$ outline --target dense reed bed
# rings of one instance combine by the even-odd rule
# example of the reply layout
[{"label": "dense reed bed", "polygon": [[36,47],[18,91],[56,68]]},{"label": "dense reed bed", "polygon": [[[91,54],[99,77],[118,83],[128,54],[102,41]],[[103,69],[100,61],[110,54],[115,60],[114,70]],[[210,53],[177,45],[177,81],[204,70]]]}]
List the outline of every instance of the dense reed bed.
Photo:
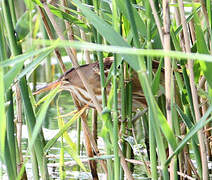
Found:
[{"label": "dense reed bed", "polygon": [[[55,143],[60,143],[59,163],[57,168],[59,172],[58,178],[66,180],[68,171],[90,172],[92,179],[101,179],[100,175],[104,174],[107,179],[131,179],[144,177],[152,179],[200,179],[207,180],[212,177],[212,141],[211,110],[212,64],[211,60],[212,44],[212,4],[210,0],[201,1],[135,0],[82,0],[40,1],[0,0],[0,11],[0,152],[0,157],[3,173],[7,175],[8,179],[27,179],[28,173],[25,167],[30,160],[34,179],[50,179],[48,154]],[[92,103],[93,109],[78,101],[73,93],[67,93],[66,98],[71,99],[70,108],[68,114],[63,114],[63,104],[67,107],[67,103],[62,102],[61,86],[58,86],[43,96],[33,94],[41,80],[47,83],[54,81],[71,67],[75,68],[76,73],[85,88],[88,101],[87,104]],[[55,117],[58,122],[58,132],[49,141],[45,141],[42,128],[48,116],[48,110],[52,105],[55,109]],[[90,70],[83,71],[81,65],[94,63],[98,62],[99,84],[101,95],[101,103],[98,99],[95,90],[96,82],[87,81],[92,75]],[[28,142],[26,152],[22,149],[22,125],[27,126],[28,136]],[[76,164],[71,168],[66,164],[65,154],[72,158]],[[105,63],[106,59],[112,59],[112,65],[105,70]],[[138,108],[135,104],[135,98],[142,98],[142,103]],[[100,150],[97,139],[103,139],[104,147]],[[77,133],[76,137],[72,137],[69,133],[72,129],[76,129]],[[86,152],[87,160],[82,159],[82,151]],[[53,63],[56,58],[57,62]]]}]

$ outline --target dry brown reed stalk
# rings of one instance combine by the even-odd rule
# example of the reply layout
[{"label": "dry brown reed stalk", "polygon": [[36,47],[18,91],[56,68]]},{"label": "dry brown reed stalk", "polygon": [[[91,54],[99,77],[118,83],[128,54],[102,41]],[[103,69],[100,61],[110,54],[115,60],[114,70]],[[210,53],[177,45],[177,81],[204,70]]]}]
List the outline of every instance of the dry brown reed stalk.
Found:
[{"label": "dry brown reed stalk", "polygon": [[[187,162],[188,163],[190,168],[194,174],[195,174],[197,179],[200,180],[200,178],[196,169],[194,165],[189,156],[189,152],[185,154],[185,158]],[[192,175],[192,174],[191,173],[191,175]]]},{"label": "dry brown reed stalk", "polygon": [[[65,21],[65,24],[67,32],[68,40],[72,40],[70,41],[74,40],[74,33],[72,29],[72,27],[70,23],[71,22]],[[67,0],[62,0],[62,4],[64,7],[68,7],[67,2]],[[72,52],[75,57],[77,57],[77,50],[74,48],[72,48]],[[66,13],[70,13],[69,12],[66,8],[65,11]]]},{"label": "dry brown reed stalk", "polygon": [[[189,152],[189,146],[186,144],[183,148],[180,158],[181,161],[180,166],[180,172],[181,172],[185,173],[189,176],[193,175],[191,174],[191,170],[189,169],[188,162],[186,160],[186,154],[190,153]],[[181,135],[184,136],[186,135],[186,125],[183,123],[181,123],[180,130]],[[181,180],[183,180],[183,177],[181,177]]]},{"label": "dry brown reed stalk", "polygon": [[[90,54],[88,50],[84,50],[85,60],[87,64],[91,63]],[[87,41],[85,32],[81,29],[79,29],[81,37],[82,40],[86,42]],[[78,15],[79,18],[82,22],[83,20],[82,16]]]},{"label": "dry brown reed stalk", "polygon": [[205,2],[204,0],[200,0],[202,10],[205,20],[206,20],[207,28],[210,29],[210,26],[208,14],[206,7]]},{"label": "dry brown reed stalk", "polygon": [[[211,135],[211,130],[210,132],[211,127],[209,122],[204,128],[204,133],[207,140],[206,139],[206,143],[208,154],[208,159],[210,160],[212,157],[212,152],[210,144],[209,138]],[[206,113],[208,106],[208,99],[203,97],[200,97],[201,108],[202,116]],[[202,88],[203,90],[208,91],[208,89],[205,77],[204,76],[200,79],[199,84],[199,88]]]},{"label": "dry brown reed stalk", "polygon": [[[82,126],[84,134],[85,142],[85,146],[87,153],[88,157],[94,157],[94,153],[92,149],[90,139],[86,128],[87,128],[85,123],[87,123],[87,115],[85,111],[81,116],[82,120],[81,123],[82,121]],[[98,180],[99,179],[98,177],[97,168],[97,164],[95,160],[90,160],[88,161],[89,163],[90,168],[92,176],[92,177],[94,180]]]},{"label": "dry brown reed stalk", "polygon": [[[87,134],[85,135],[89,137],[89,140],[93,150],[97,156],[100,156],[99,150],[96,143],[94,138],[90,131],[89,126],[88,128],[87,120],[86,118],[82,118],[82,121],[84,121],[84,125],[83,123],[84,129],[84,133]],[[100,160],[100,162],[101,166],[104,171],[106,175],[107,177],[108,175],[107,168],[105,162],[102,160]]]},{"label": "dry brown reed stalk", "polygon": [[96,143],[97,143],[98,134],[97,133],[97,117],[98,115],[96,110],[94,109],[92,109],[92,134]]},{"label": "dry brown reed stalk", "polygon": [[[38,7],[39,10],[44,24],[46,31],[50,40],[53,40],[54,38],[49,25],[45,16],[44,10],[40,7]],[[60,53],[58,49],[56,47],[54,51],[54,52],[56,56],[61,69],[64,74],[66,72],[66,68],[62,60],[61,54]]]},{"label": "dry brown reed stalk", "polygon": [[[172,122],[171,97],[172,99],[171,95],[172,87],[171,88],[172,82],[171,83],[172,74],[171,61],[170,57],[166,57],[168,56],[164,57],[165,67],[165,87],[166,105],[166,110],[167,120],[170,127],[172,128]],[[163,0],[163,22],[164,28],[163,26],[164,32],[164,39],[163,43],[164,47],[163,47],[165,51],[169,51],[171,50],[170,39],[170,19],[169,4],[169,0]],[[170,164],[170,179],[173,180],[175,179],[175,170],[174,163],[175,159],[173,158]],[[170,145],[169,146],[169,154],[172,154],[173,152],[173,151]]]},{"label": "dry brown reed stalk", "polygon": [[149,1],[152,11],[155,21],[157,27],[160,37],[160,39],[163,46],[164,43],[164,36],[163,31],[161,25],[161,23],[156,10],[155,5],[153,0],[149,0]]},{"label": "dry brown reed stalk", "polygon": [[[174,14],[176,22],[176,26],[177,24],[178,28],[181,24],[181,20],[180,15],[179,8],[180,7],[176,6],[174,8]],[[180,45],[183,51],[185,51],[185,45],[183,36],[183,32],[182,31],[179,33]],[[177,1],[175,0],[173,0],[173,3],[177,3]]]},{"label": "dry brown reed stalk", "polygon": [[[195,114],[195,118],[197,122],[199,121],[201,117],[199,109],[199,105],[198,100],[197,90],[195,86],[194,76],[193,67],[193,61],[189,59],[188,60],[188,64],[189,76],[191,91],[193,102]],[[202,166],[202,176],[203,180],[207,180],[208,178],[208,169],[207,154],[205,145],[204,140],[204,135],[203,130],[200,130],[198,133],[198,137],[200,144],[200,150]],[[187,26],[186,21],[183,2],[184,1],[180,0],[178,1],[181,18],[182,25],[183,27],[183,31],[185,42],[185,46],[186,52],[190,53],[191,51],[190,44],[190,40]]]}]

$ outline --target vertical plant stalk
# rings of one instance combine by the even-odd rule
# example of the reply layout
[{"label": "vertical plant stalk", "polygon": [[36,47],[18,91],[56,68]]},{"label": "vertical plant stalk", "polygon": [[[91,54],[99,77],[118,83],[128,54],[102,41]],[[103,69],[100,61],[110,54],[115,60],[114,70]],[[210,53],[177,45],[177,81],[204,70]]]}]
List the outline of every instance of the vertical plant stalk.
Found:
[{"label": "vertical plant stalk", "polygon": [[[99,62],[100,74],[101,93],[102,97],[102,108],[105,109],[106,109],[107,105],[107,97],[106,90],[105,75],[104,68],[103,53],[99,51],[95,54],[97,54],[97,58]],[[114,177],[113,166],[113,164],[112,159],[108,159],[107,162],[108,178],[110,179]],[[93,31],[93,34],[97,35],[94,37],[97,44],[102,44],[102,38],[100,34],[92,27]],[[93,0],[94,8],[96,12],[100,17],[101,15],[99,9],[99,1],[97,0]],[[106,153],[107,155],[111,155],[112,154],[111,149],[107,144],[108,143],[104,143],[106,144]],[[106,138],[108,142],[110,141],[109,134],[108,132],[105,138]]]},{"label": "vertical plant stalk", "polygon": [[[97,129],[98,125],[97,127],[98,114],[96,110],[97,109],[92,109],[92,134],[94,138],[95,143],[97,144],[97,140],[98,136]],[[94,162],[97,166],[97,162],[95,161]]]},{"label": "vertical plant stalk", "polygon": [[[107,104],[106,91],[105,78],[104,65],[103,56],[103,52],[98,51],[97,54],[97,58],[99,62],[100,74],[101,93],[102,97],[102,109],[106,109],[105,108]],[[95,116],[92,116],[93,131],[93,135],[94,139],[96,142],[97,143],[97,113],[94,114],[96,114],[96,118]],[[107,168],[108,174],[107,178],[113,177],[112,166],[112,160],[110,159],[108,160],[107,161]],[[99,16],[101,16],[100,11],[99,12],[100,6],[99,8],[100,2],[97,0],[96,0],[92,3],[94,4],[94,8],[96,12]],[[96,40],[97,44],[102,44],[102,38],[100,34],[98,32],[94,31],[94,32],[96,35]],[[106,147],[106,151],[107,155],[110,155],[111,153],[111,151],[109,147]],[[81,29],[80,34],[81,32],[81,37],[85,39],[84,34],[84,33]],[[109,136],[107,135],[106,137],[109,142]],[[85,53],[87,52],[88,54],[88,51],[85,51]],[[97,110],[92,110],[95,111]]]},{"label": "vertical plant stalk", "polygon": [[[123,61],[120,66],[120,80],[121,96],[121,121],[122,121],[120,129],[122,138],[123,139],[125,135],[126,131],[127,122],[126,121],[126,117],[127,111],[126,113],[127,104],[127,100],[126,102],[127,96],[125,82],[127,71],[125,71],[126,69],[126,67]],[[121,145],[123,147],[121,148],[124,156],[126,157],[126,150],[127,146],[125,141],[123,141]],[[124,178],[124,172],[122,168],[120,166],[120,179],[123,180]]]},{"label": "vertical plant stalk", "polygon": [[96,143],[97,143],[97,136],[98,138],[97,129],[97,115],[98,115],[96,110],[94,108],[92,111],[92,134]]},{"label": "vertical plant stalk", "polygon": [[[87,64],[91,63],[90,54],[88,50],[84,50],[84,54],[85,60]],[[85,32],[81,29],[80,30],[81,38],[83,41],[87,41]],[[82,17],[80,16],[81,21],[82,19]]]},{"label": "vertical plant stalk", "polygon": [[[176,21],[176,25],[179,26],[181,23],[180,17],[179,10],[177,6],[175,6],[174,9],[174,17]],[[177,4],[177,0],[173,0],[171,1],[175,4]]]},{"label": "vertical plant stalk", "polygon": [[[182,96],[182,91],[184,86],[181,75],[178,71],[177,73],[177,68],[176,66],[175,68],[174,73],[175,71],[175,76],[177,84],[179,90],[176,91],[176,103],[179,104],[180,104],[180,100],[182,99],[180,99]],[[178,156],[179,164],[179,168],[180,172],[186,172],[183,169],[184,162],[185,160],[183,155],[183,151],[181,152],[180,152]],[[181,132],[180,127],[179,128],[177,127],[176,131],[176,135],[179,136],[181,135]],[[185,110],[185,106],[182,102],[182,106]],[[179,120],[178,122],[178,125],[177,126],[180,126]],[[175,63],[175,67],[176,65]]]},{"label": "vertical plant stalk", "polygon": [[[13,96],[13,92],[10,88],[9,91],[7,93],[6,101],[10,102],[9,103],[9,106],[7,110],[7,138],[5,140],[7,141],[6,144],[7,145],[6,150],[5,155],[10,157],[5,157],[5,161],[10,160],[10,163],[12,164],[7,164],[9,162],[6,162],[7,168],[9,178],[11,174],[9,173],[12,171],[8,171],[8,169],[12,169],[14,177],[15,176],[17,175],[16,169],[17,171],[16,163],[17,165],[16,156],[15,138],[14,135],[14,111]],[[9,165],[9,167],[7,166]],[[3,118],[2,119],[3,121]]]},{"label": "vertical plant stalk", "polygon": [[[150,177],[151,176],[151,172],[149,166],[144,158],[144,157],[141,152],[140,150],[139,155],[140,159],[141,158],[142,163],[143,163],[147,173],[148,177]],[[135,131],[135,127],[133,125],[132,128],[132,134],[136,145],[138,145],[138,143],[136,139]],[[150,178],[153,179],[152,177]]]},{"label": "vertical plant stalk", "polygon": [[206,21],[207,27],[209,31],[208,31],[210,34],[211,36],[210,30],[210,26],[208,14],[206,7],[205,0],[200,0],[201,4],[201,6],[203,13],[204,16]]},{"label": "vertical plant stalk", "polygon": [[212,31],[212,12],[211,14],[212,5],[210,0],[207,0],[206,3],[207,13],[208,11],[207,16],[208,14],[209,25],[210,35],[209,39],[210,37],[209,44],[210,54],[212,54],[212,35],[211,37]]},{"label": "vertical plant stalk", "polygon": [[[22,105],[21,98],[20,89],[17,82],[16,84],[15,84],[16,100],[16,108],[17,118],[16,131],[17,145],[15,141],[14,144],[16,144],[17,149],[18,153],[15,153],[19,155],[17,157],[16,155],[17,163],[17,172],[20,173],[21,168],[23,165],[23,158],[21,146],[22,130]],[[13,27],[15,27],[17,22],[17,18],[16,17],[14,1],[9,0],[10,11],[12,16]],[[7,127],[11,129],[13,128],[13,131],[9,132],[8,137],[12,137],[14,141],[16,140],[13,134],[14,134],[13,132],[15,132],[15,128],[14,123],[11,124]],[[24,173],[22,177],[23,180],[26,179],[27,179],[26,169],[24,169]],[[13,141],[9,140],[9,144]]]},{"label": "vertical plant stalk", "polygon": [[[87,124],[87,123],[86,119],[83,119],[82,117],[82,121],[84,121],[84,130],[87,132],[85,132],[88,137],[90,138],[90,142],[94,151],[97,156],[100,156],[98,148],[93,136],[92,135]],[[102,168],[106,174],[107,177],[108,175],[107,168],[104,161],[102,160],[100,160],[100,164]]]},{"label": "vertical plant stalk", "polygon": [[[113,67],[114,67],[113,72],[113,84],[114,88],[113,101],[113,132],[114,136],[113,141],[114,154],[115,158],[114,163],[114,179],[116,180],[120,179],[120,166],[119,149],[118,140],[119,142],[118,127],[118,97],[117,86],[118,88],[117,79],[117,55],[114,54],[114,58]],[[113,26],[115,30],[115,31],[119,32],[119,22],[117,5],[116,0],[112,0],[112,7],[113,17],[112,15]]]},{"label": "vertical plant stalk", "polygon": [[155,21],[157,27],[160,37],[162,45],[164,44],[164,36],[161,25],[160,19],[157,13],[154,2],[153,0],[149,0],[149,1],[152,11]]},{"label": "vertical plant stalk", "polygon": [[[21,146],[22,128],[22,105],[21,98],[20,89],[18,85],[18,84],[15,85],[16,99],[16,104],[17,122],[16,126],[17,142],[18,151],[19,157],[18,155],[17,160],[20,162],[17,162],[17,171],[19,174],[23,163],[23,159]],[[17,20],[15,10],[15,6],[14,1],[9,0],[10,11],[11,13],[13,25],[14,28],[16,26]],[[24,171],[24,176],[26,176],[21,178],[23,179],[25,179],[27,178],[26,175],[26,171]]]},{"label": "vertical plant stalk", "polygon": [[[185,153],[185,158],[189,165],[191,169],[195,175],[198,180],[200,179],[200,178],[193,163],[190,157],[189,158],[189,153],[187,153],[186,155]],[[189,175],[192,176],[192,175],[193,174]]]},{"label": "vertical plant stalk", "polygon": [[[132,136],[132,130],[133,126],[132,121],[132,81],[130,81],[127,85],[127,97],[128,113],[128,122],[127,127],[128,131],[127,135],[128,137]],[[132,153],[132,149],[129,143],[128,142],[126,149],[127,147],[126,157],[127,159],[131,159],[133,151]],[[132,170],[132,166],[129,162],[128,165],[128,166],[130,170]],[[132,75],[130,74],[129,74],[130,76]],[[130,71],[130,68],[129,69]]]},{"label": "vertical plant stalk", "polygon": [[123,169],[125,173],[127,179],[129,180],[133,180],[134,179],[131,172],[128,167],[127,163],[123,154],[121,150],[119,149],[118,149],[121,162]]},{"label": "vertical plant stalk", "polygon": [[[156,148],[156,140],[154,135],[154,131],[151,125],[149,123],[149,137],[150,151],[150,155],[151,171],[151,177],[153,180],[157,180],[158,179],[157,166]],[[150,114],[152,114],[150,110],[149,115],[149,119],[153,117],[151,117],[152,115]]]},{"label": "vertical plant stalk", "polygon": [[[91,145],[90,139],[88,134],[87,133],[86,124],[84,123],[87,123],[87,117],[86,112],[84,112],[81,117],[82,119],[82,126],[84,134],[86,149],[88,156],[89,157],[94,157],[94,155]],[[89,165],[91,170],[92,176],[94,180],[98,180],[99,179],[98,177],[97,170],[96,161],[94,160],[89,160]]]},{"label": "vertical plant stalk", "polygon": [[[165,87],[166,105],[166,112],[168,124],[169,124],[172,129],[172,122],[171,97],[171,80],[172,74],[171,65],[171,61],[170,57],[165,56],[164,58],[165,64]],[[170,21],[169,4],[169,0],[163,0],[163,16],[164,34],[164,50],[166,51],[170,51],[171,47],[170,46]],[[174,167],[174,160],[173,158],[170,164],[170,179],[173,180],[175,179],[175,174],[176,169]],[[173,152],[173,151],[170,145],[169,146],[169,154],[172,154]]]},{"label": "vertical plant stalk", "polygon": [[[85,48],[84,53],[85,60],[87,64],[91,63],[90,54],[88,50],[86,49]],[[85,32],[81,29],[79,29],[81,37],[81,38],[83,41],[87,41]],[[81,17],[80,15],[78,16],[81,21],[83,21],[82,15]]]},{"label": "vertical plant stalk", "polygon": [[[206,98],[202,97],[200,97],[200,103],[202,104],[201,111],[202,109],[202,114],[203,116],[206,112],[208,107],[207,100]],[[208,91],[208,89],[205,77],[204,76],[200,79],[199,84],[199,88],[202,88],[206,90],[204,91]],[[204,129],[206,138],[207,139],[209,139],[211,137],[211,133],[209,129],[211,129],[210,122],[209,125],[208,123]],[[210,144],[211,141],[206,141],[208,152],[208,154],[209,162],[212,157],[212,150]]]},{"label": "vertical plant stalk", "polygon": [[[201,106],[202,104],[201,109],[202,115],[203,117],[206,112],[208,107],[207,104],[207,99],[206,99],[201,96],[200,97],[199,99],[200,101]],[[196,40],[195,29],[193,20],[189,22],[190,31],[191,35],[192,43],[194,44]],[[203,88],[203,89],[205,88],[206,92],[208,92],[207,89],[207,83],[205,83],[206,81],[206,79],[203,75],[199,81],[199,87],[197,88]],[[206,147],[208,154],[209,160],[211,156],[211,149],[210,151],[211,147],[210,149],[209,141],[205,140],[207,141],[205,141]],[[210,132],[208,131],[205,132],[206,129],[210,127],[210,126],[208,123],[204,128],[205,136],[207,140],[207,137],[210,137]],[[205,87],[204,86],[205,84]]]},{"label": "vertical plant stalk", "polygon": [[[66,31],[67,29],[67,35],[69,40],[74,40],[74,33],[72,29],[72,27],[70,23],[71,22],[65,21]],[[62,4],[64,7],[68,7],[67,0],[63,0],[62,3]],[[77,52],[75,48],[72,48],[72,52],[75,57],[77,56]],[[65,11],[66,13],[70,13],[66,8]]]},{"label": "vertical plant stalk", "polygon": [[[50,40],[53,40],[54,38],[49,25],[47,20],[46,17],[44,10],[40,7],[38,7],[39,10],[44,24],[45,28]],[[66,68],[62,60],[61,54],[60,53],[58,49],[56,48],[54,51],[54,52],[56,56],[61,69],[64,74],[66,72]]]},{"label": "vertical plant stalk", "polygon": [[[189,147],[186,145],[185,145],[182,151],[182,156],[183,156],[181,160],[182,160],[183,163],[181,168],[182,172],[186,172],[186,174],[190,176],[191,174],[191,172],[187,161],[186,160],[186,154],[189,154]],[[185,124],[182,124],[180,129],[182,137],[183,136],[187,135],[186,134],[186,128]]]},{"label": "vertical plant stalk", "polygon": [[[189,97],[189,101],[190,106],[184,103],[183,104],[183,108],[185,112],[185,113],[190,119],[194,119],[194,109],[192,101],[190,84],[188,75],[186,70],[185,65],[182,65],[183,72],[183,76],[185,81],[185,85],[187,90],[187,93]],[[183,172],[187,171],[187,174],[189,174],[189,169],[186,169],[187,165],[187,161],[185,160],[186,154],[188,150],[187,150],[189,147],[187,144],[184,148],[184,149],[180,155],[178,156],[179,158],[179,167],[181,172]],[[200,175],[201,173],[201,163],[199,147],[197,147],[196,143],[195,143],[193,138],[192,137],[191,144],[194,151],[195,158],[197,163],[197,168]],[[179,36],[181,49],[180,49],[180,47],[177,48],[179,51],[182,49],[185,53],[185,42],[183,32],[182,30],[179,34]],[[179,7],[175,7],[175,15],[177,26],[181,25],[181,20],[180,16]],[[181,91],[181,96],[182,98],[183,87],[183,83],[180,77],[179,72],[178,74],[175,70],[175,75],[178,82],[178,86],[180,87]],[[189,22],[190,27],[191,37],[193,44],[195,41],[195,34],[192,21]],[[185,133],[187,132],[182,131],[183,129],[181,125],[181,135],[187,134]],[[191,109],[192,114],[191,116],[190,111]],[[181,97],[181,100],[183,103],[182,99]]]},{"label": "vertical plant stalk", "polygon": [[189,27],[190,31],[192,44],[194,45],[196,40],[195,31],[195,29],[194,24],[192,19],[189,23]]},{"label": "vertical plant stalk", "polygon": [[66,178],[65,164],[64,161],[64,144],[63,140],[64,142],[63,138],[63,134],[61,137],[60,152],[60,163],[59,167],[60,177],[61,180],[65,180]]},{"label": "vertical plant stalk", "polygon": [[[14,179],[17,175],[16,168],[17,170],[16,163],[17,165],[16,156],[16,152],[14,130],[14,108],[12,91],[11,89],[7,90],[4,85],[5,81],[4,75],[6,68],[0,67],[0,112],[1,116],[0,121],[0,133],[1,131],[0,140],[0,154],[2,161],[3,159],[7,170],[7,174],[9,179]],[[4,37],[4,33],[3,24],[0,24],[0,62],[5,60],[9,57],[7,57],[6,42],[6,38]],[[0,14],[0,22],[4,22],[3,16],[4,15]],[[5,106],[5,102],[9,103],[6,112]]]},{"label": "vertical plant stalk", "polygon": [[[151,178],[154,180],[156,180],[158,179],[157,166],[157,160],[156,153],[157,155],[156,148],[156,143],[154,134],[152,126],[150,124],[150,119],[153,118],[152,115],[152,109],[150,106],[148,109],[148,116],[149,126],[148,130],[144,126],[144,129],[146,129],[147,135],[146,135],[148,138],[145,137],[147,143],[145,143],[147,147],[149,144],[149,149],[150,155],[149,153],[151,173],[150,172],[149,175],[151,174]],[[161,41],[163,47],[164,45],[163,39],[164,41],[164,39],[162,30],[160,20],[156,11],[155,5],[153,1],[151,0],[150,0],[148,4],[146,5],[147,9],[147,32],[147,47],[148,49],[152,49],[151,40],[151,27],[152,29],[151,22],[151,13],[153,12],[154,19],[157,26]],[[147,64],[148,72],[150,72],[148,75],[148,77],[151,85],[152,83],[152,61],[151,57],[147,57]],[[146,167],[147,171],[148,173],[148,169]],[[148,132],[149,129],[149,134]],[[151,10],[150,8],[151,6]]]},{"label": "vertical plant stalk", "polygon": [[[174,7],[174,13],[177,27],[179,27],[181,24],[180,14],[179,11],[179,7]],[[179,33],[180,45],[183,51],[185,51],[185,45],[183,36],[183,32],[182,31]],[[173,3],[177,4],[177,0],[173,0]]]},{"label": "vertical plant stalk", "polygon": [[9,1],[8,0],[10,9],[11,13],[12,21],[14,28],[16,26],[17,20],[15,12],[15,6],[14,1],[10,0]]},{"label": "vertical plant stalk", "polygon": [[[101,114],[102,109],[91,87],[87,80],[87,79],[84,73],[80,70],[79,65],[76,58],[73,54],[70,48],[65,48],[65,49],[73,65],[73,67],[75,67],[78,74],[90,96],[90,97],[94,104],[96,109],[97,109],[98,113]],[[65,38],[62,32],[60,27],[57,24],[47,4],[45,3],[43,3],[43,6],[54,28],[58,35],[61,40],[65,40]]]},{"label": "vertical plant stalk", "polygon": [[[200,120],[201,116],[200,114],[198,101],[197,90],[195,86],[194,76],[193,67],[193,62],[192,60],[188,60],[189,77],[192,95],[193,103],[194,104],[195,118],[197,122]],[[201,176],[203,180],[207,180],[208,178],[208,166],[206,149],[204,141],[204,137],[203,130],[200,130],[198,133],[198,137],[200,145],[200,150],[202,166],[202,174]],[[187,25],[186,26],[186,21],[183,2],[184,1],[180,0],[178,2],[181,16],[181,20],[183,28],[183,32],[185,40],[185,44],[186,52],[190,53],[191,51],[190,47],[190,43]]]},{"label": "vertical plant stalk", "polygon": [[[7,121],[9,121],[9,119],[6,119],[5,103],[6,101],[5,95],[4,78],[4,71],[3,67],[0,67],[0,112],[1,116],[0,121],[0,134],[1,132],[0,141],[0,158],[4,159],[6,165],[7,167],[7,161],[5,157],[4,158],[5,153],[7,140],[6,137],[7,125]],[[6,59],[6,48],[5,39],[3,35],[3,24],[0,24],[0,63],[4,60]],[[8,171],[8,175],[9,179],[11,177],[9,172]],[[3,19],[0,15],[0,21]],[[11,175],[13,174],[15,178],[15,173],[11,173]],[[14,119],[10,120],[13,121],[13,120]],[[13,115],[12,113],[11,115]],[[8,167],[7,168],[8,170]]]},{"label": "vertical plant stalk", "polygon": [[[80,141],[81,137],[80,139],[81,135],[81,118],[78,118],[77,123],[77,153],[79,157],[80,155],[80,146],[81,148],[80,144]],[[80,171],[80,166],[77,166],[77,171]]]},{"label": "vertical plant stalk", "polygon": [[17,120],[17,126],[16,124],[17,132],[17,142],[19,154],[19,157],[20,161],[17,168],[18,173],[20,173],[21,167],[22,167],[23,159],[21,144],[22,130],[22,107],[21,96],[19,87],[16,86],[16,104]]},{"label": "vertical plant stalk", "polygon": [[[105,74],[104,70],[103,53],[99,51],[97,52],[98,62],[99,60],[100,76],[101,89],[102,99],[102,106],[103,110],[107,105],[106,92],[105,85],[106,87],[105,82]],[[99,16],[101,15],[99,10],[100,6],[99,8],[99,2],[98,0],[94,0],[94,8],[96,12]],[[102,39],[101,35],[97,32],[96,33],[96,40],[97,44],[102,44]]]}]

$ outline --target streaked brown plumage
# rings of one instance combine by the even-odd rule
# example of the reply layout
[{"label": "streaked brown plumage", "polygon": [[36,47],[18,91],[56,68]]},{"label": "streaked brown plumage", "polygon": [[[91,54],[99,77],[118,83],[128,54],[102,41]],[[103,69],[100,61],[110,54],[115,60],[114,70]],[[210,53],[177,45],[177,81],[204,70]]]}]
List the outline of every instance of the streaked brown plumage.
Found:
[{"label": "streaked brown plumage", "polygon": [[[62,90],[67,90],[71,92],[71,93],[81,106],[83,106],[87,105],[92,108],[94,108],[94,105],[91,100],[89,95],[86,90],[78,74],[77,73],[75,68],[73,68],[65,72],[59,79],[54,82],[51,83],[35,92],[34,94],[38,94],[45,91],[49,90],[55,87],[60,84]],[[100,63],[97,62],[93,63],[80,66],[79,68],[85,73],[87,80],[91,86],[93,91],[95,94],[97,99],[100,104],[102,103],[101,89],[100,80],[100,73],[99,64]],[[142,91],[142,89],[136,72],[133,72],[132,77],[132,87],[133,107],[133,111],[141,107],[146,107],[146,101]],[[104,62],[104,66],[105,76],[107,77],[110,68],[113,62],[114,61],[109,58],[107,58]],[[109,94],[111,86],[109,82],[106,91],[107,95]],[[120,104],[120,94],[119,96],[119,106]]]}]

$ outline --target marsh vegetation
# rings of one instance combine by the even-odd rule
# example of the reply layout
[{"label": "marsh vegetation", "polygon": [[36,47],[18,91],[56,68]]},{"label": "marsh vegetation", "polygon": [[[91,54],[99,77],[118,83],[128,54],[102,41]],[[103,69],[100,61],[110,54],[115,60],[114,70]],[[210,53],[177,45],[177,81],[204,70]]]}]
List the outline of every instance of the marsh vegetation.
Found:
[{"label": "marsh vegetation", "polygon": [[[200,179],[207,180],[212,177],[212,135],[211,116],[212,108],[211,104],[212,70],[212,2],[208,0],[202,1],[134,0],[63,0],[59,1],[19,0],[0,0],[0,11],[0,145],[1,179],[58,179],[81,178],[104,179],[160,179]],[[49,91],[37,95],[35,91],[52,82],[58,82]],[[67,70],[72,69],[68,72],[74,76],[67,76]],[[68,87],[73,91],[62,91]],[[28,135],[22,133],[25,128]]]}]

